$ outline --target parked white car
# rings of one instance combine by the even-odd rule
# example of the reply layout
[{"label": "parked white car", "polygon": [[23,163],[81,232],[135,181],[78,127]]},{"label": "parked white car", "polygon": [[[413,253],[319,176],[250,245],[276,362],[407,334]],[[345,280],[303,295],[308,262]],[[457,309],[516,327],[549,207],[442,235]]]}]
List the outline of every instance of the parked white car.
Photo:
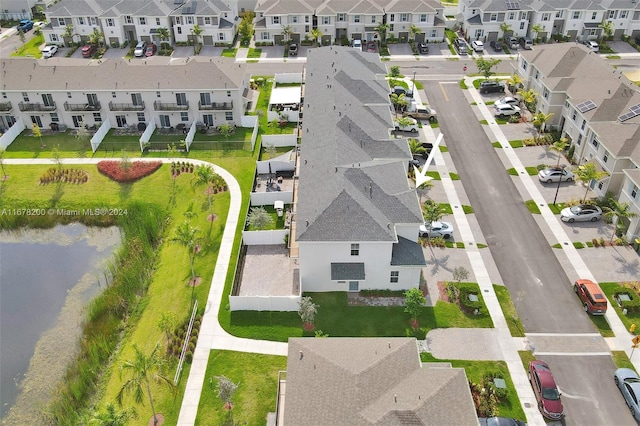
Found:
[{"label": "parked white car", "polygon": [[602,217],[603,213],[601,208],[597,206],[593,205],[578,205],[566,208],[561,211],[561,221],[571,223],[579,221],[589,221],[594,222],[600,220]]},{"label": "parked white car", "polygon": [[482,41],[476,40],[471,43],[472,48],[474,51],[475,52],[480,53],[484,51],[484,45]]},{"label": "parked white car", "polygon": [[520,102],[517,98],[508,96],[499,99],[495,101],[494,105],[500,105],[507,104],[511,105],[518,106]]},{"label": "parked white car", "polygon": [[445,239],[450,239],[453,235],[453,225],[448,222],[431,222],[431,224],[426,224],[419,227],[419,237],[441,237]]},{"label": "parked white car", "polygon": [[521,109],[517,106],[509,104],[494,104],[495,115],[499,117],[511,116],[514,115],[520,115]]},{"label": "parked white car", "polygon": [[359,39],[354,39],[352,43],[352,47],[358,50],[362,51],[362,41]]},{"label": "parked white car", "polygon": [[398,120],[394,120],[394,126],[396,131],[400,131],[407,132],[417,133],[419,128],[418,124],[416,119],[408,117],[411,121],[411,123],[407,125],[402,126]]},{"label": "parked white car", "polygon": [[588,40],[583,43],[588,47],[588,48],[594,52],[598,53],[599,51],[599,46],[597,42]]},{"label": "parked white car", "polygon": [[49,46],[45,46],[42,50],[42,57],[45,58],[49,58],[53,57],[58,50],[58,47],[55,45],[47,45]]},{"label": "parked white car", "polygon": [[569,170],[565,168],[561,167],[550,167],[539,171],[538,177],[541,182],[550,183],[554,182],[563,181],[570,182],[574,180],[574,174]]}]

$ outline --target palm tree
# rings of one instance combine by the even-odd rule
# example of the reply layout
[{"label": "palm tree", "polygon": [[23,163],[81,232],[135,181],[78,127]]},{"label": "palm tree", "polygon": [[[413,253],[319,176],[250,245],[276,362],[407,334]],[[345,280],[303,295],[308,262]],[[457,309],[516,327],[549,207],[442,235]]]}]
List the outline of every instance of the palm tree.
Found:
[{"label": "palm tree", "polygon": [[196,167],[194,171],[194,176],[192,180],[192,187],[203,186],[203,185],[207,187],[205,191],[208,201],[210,213],[210,216],[212,219],[213,215],[212,199],[213,191],[212,184],[216,181],[217,175],[214,171],[212,167],[208,165],[201,164]]},{"label": "palm tree", "polygon": [[392,93],[390,96],[391,101],[394,106],[396,113],[396,117],[398,114],[399,110],[404,108],[405,107],[409,104],[409,102],[406,98],[405,94],[401,93],[401,94]]},{"label": "palm tree", "polygon": [[170,39],[170,33],[168,28],[164,27],[156,28],[156,32],[161,42],[161,50],[165,48],[165,43],[164,42]]},{"label": "palm tree", "polygon": [[621,223],[621,219],[629,220],[630,219],[638,216],[638,214],[629,210],[631,206],[627,203],[620,202],[610,197],[609,202],[609,207],[607,207],[605,212],[604,217],[613,221],[614,217],[616,220],[614,227],[614,231],[610,241],[612,241],[616,234],[616,230],[621,230],[624,226],[624,222]]},{"label": "palm tree", "polygon": [[422,33],[422,29],[415,25],[416,24],[411,24],[410,29],[409,29],[412,36],[415,41],[416,36]]},{"label": "palm tree", "polygon": [[414,123],[413,118],[409,117],[401,117],[396,120],[397,122],[398,127],[406,127],[410,126]]},{"label": "palm tree", "polygon": [[188,250],[191,272],[191,281],[193,281],[196,276],[194,268],[194,261],[197,250],[197,236],[200,231],[199,228],[192,226],[189,220],[186,220],[178,226],[172,239],[172,241],[178,243]]},{"label": "palm tree", "polygon": [[66,47],[67,45],[73,44],[74,28],[73,24],[67,24],[64,28],[63,39]]},{"label": "palm tree", "polygon": [[500,24],[500,30],[501,30],[503,34],[503,38],[504,40],[507,36],[507,32],[511,33],[512,29],[511,25],[505,22],[504,22]]},{"label": "palm tree", "polygon": [[530,28],[531,33],[535,34],[534,40],[537,40],[537,35],[545,30],[543,26],[539,24],[535,24]]},{"label": "palm tree", "polygon": [[284,44],[287,45],[290,38],[290,37],[293,33],[293,31],[290,25],[282,25],[282,34],[284,37]]},{"label": "palm tree", "polygon": [[88,425],[111,426],[125,426],[129,420],[137,418],[137,414],[134,408],[129,408],[118,411],[113,403],[108,403],[105,407],[104,411],[95,412],[87,423]]},{"label": "palm tree", "polygon": [[104,40],[104,35],[98,28],[94,28],[93,32],[89,35],[89,43],[93,45],[100,46],[102,46],[102,44]]},{"label": "palm tree", "polygon": [[516,92],[519,90],[522,83],[524,81],[522,77],[519,76],[519,74],[515,73],[507,80],[507,83],[509,87],[512,92]]},{"label": "palm tree", "polygon": [[390,28],[388,24],[381,23],[373,29],[379,34],[380,38],[381,44],[385,44],[386,42],[386,34],[389,29]]},{"label": "palm tree", "polygon": [[417,139],[411,137],[408,141],[409,148],[412,155],[422,155],[426,153],[426,149],[422,144],[422,142]]},{"label": "palm tree", "polygon": [[612,21],[607,21],[603,19],[603,21],[597,26],[602,29],[603,29],[603,36],[602,40],[609,40],[612,36],[614,32],[615,27]]},{"label": "palm tree", "polygon": [[154,425],[158,423],[150,387],[150,382],[153,381],[167,386],[173,391],[175,391],[175,387],[172,381],[161,373],[164,366],[164,360],[159,356],[160,345],[157,342],[149,356],[147,356],[134,344],[134,359],[125,361],[120,367],[120,374],[125,371],[130,372],[131,376],[128,380],[124,382],[116,397],[117,402],[121,407],[123,398],[126,393],[133,392],[134,399],[136,403],[142,403],[145,389],[146,390],[153,414]]},{"label": "palm tree", "polygon": [[568,145],[568,139],[563,137],[558,141],[554,142],[549,148],[553,151],[559,152],[558,153],[558,159],[556,167],[558,167],[562,154],[566,149]]},{"label": "palm tree", "polygon": [[546,123],[553,115],[553,113],[546,114],[543,112],[537,112],[533,117],[532,123],[536,129],[538,134],[538,143],[541,139],[541,134],[544,133],[544,127]]},{"label": "palm tree", "polygon": [[536,103],[538,94],[532,89],[526,90],[525,91],[523,88],[519,89],[517,93],[521,98],[522,99],[529,110],[535,110]]},{"label": "palm tree", "polygon": [[199,51],[198,46],[199,48],[200,40],[201,36],[203,32],[202,28],[198,25],[196,24],[192,27],[191,32],[194,38],[194,54],[197,54]]},{"label": "palm tree", "polygon": [[310,31],[310,35],[313,40],[314,44],[314,46],[317,46],[318,40],[318,39],[323,37],[324,33],[318,28],[314,28]]},{"label": "palm tree", "polygon": [[608,175],[608,173],[603,171],[598,171],[594,163],[586,163],[579,166],[574,172],[578,179],[586,185],[586,190],[585,195],[583,199],[583,203],[585,203],[589,188],[589,184],[592,180],[599,181]]}]

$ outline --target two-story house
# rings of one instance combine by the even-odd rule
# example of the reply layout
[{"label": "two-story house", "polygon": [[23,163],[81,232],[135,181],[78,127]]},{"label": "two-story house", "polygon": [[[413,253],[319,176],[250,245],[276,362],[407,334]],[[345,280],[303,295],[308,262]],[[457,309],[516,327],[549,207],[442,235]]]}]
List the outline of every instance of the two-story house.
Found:
[{"label": "two-story house", "polygon": [[24,19],[32,19],[35,14],[39,12],[39,9],[44,10],[54,1],[52,0],[3,0],[0,5],[0,19],[5,20],[11,20],[18,21]]},{"label": "two-story house", "polygon": [[195,57],[188,60],[174,61],[164,57],[155,57],[131,62],[121,59],[93,61],[88,65],[85,60],[57,58],[46,60],[3,59],[2,64],[4,74],[2,91],[0,95],[0,127],[7,129],[20,118],[29,129],[36,123],[39,127],[52,128],[90,126],[99,127],[107,119],[111,126],[120,128],[134,126],[142,129],[153,119],[159,127],[176,127],[181,124],[188,128],[194,121],[213,126],[225,123],[240,123],[240,117],[244,115],[246,102],[243,96],[248,85],[248,77],[245,64],[235,64],[232,58],[203,58]]},{"label": "two-story house", "polygon": [[423,219],[416,192],[409,187],[407,171],[411,156],[406,139],[391,137],[392,109],[388,95],[389,87],[384,77],[387,71],[376,55],[371,55],[346,47],[335,46],[310,50],[307,63],[299,186],[296,214],[295,239],[299,248],[300,281],[303,291],[357,291],[363,289],[408,289],[419,285],[421,269],[425,264],[424,255],[418,241],[418,229]]},{"label": "two-story house", "polygon": [[[620,201],[630,203],[632,211],[640,214],[640,168],[640,92],[624,75],[613,69],[600,57],[581,44],[562,43],[537,46],[535,51],[521,51],[517,72],[525,81],[525,88],[534,90],[538,95],[537,110],[553,114],[547,126],[557,127],[573,146],[574,158],[579,165],[590,161],[609,175],[599,181],[593,181],[588,184],[597,196],[602,197],[611,192]],[[629,240],[640,237],[640,217],[631,219],[626,234]]]}]

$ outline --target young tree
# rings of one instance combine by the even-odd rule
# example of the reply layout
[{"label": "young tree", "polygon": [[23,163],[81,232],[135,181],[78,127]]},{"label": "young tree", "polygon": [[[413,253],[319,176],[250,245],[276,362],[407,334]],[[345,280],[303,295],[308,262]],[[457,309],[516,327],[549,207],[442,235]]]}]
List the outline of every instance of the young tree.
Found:
[{"label": "young tree", "polygon": [[544,27],[542,25],[538,24],[534,24],[531,28],[531,29],[532,34],[535,34],[534,40],[538,40],[537,39],[538,34],[544,31]]},{"label": "young tree", "polygon": [[107,403],[103,410],[94,413],[88,423],[88,425],[104,426],[125,426],[129,421],[137,418],[137,414],[134,408],[130,407],[123,410],[118,410],[113,403]]},{"label": "young tree", "polygon": [[553,116],[553,113],[546,114],[542,112],[537,112],[533,117],[532,123],[537,130],[537,134],[538,142],[540,142],[542,133],[544,133],[545,129],[545,125],[548,120]]},{"label": "young tree", "polygon": [[62,157],[59,149],[59,145],[57,145],[53,147],[52,152],[52,160],[56,166],[59,174],[62,174],[63,166]]},{"label": "young tree", "polygon": [[286,43],[287,45],[289,41],[292,34],[293,34],[293,30],[291,26],[289,25],[282,25],[282,34],[284,38],[283,40],[286,46]]},{"label": "young tree", "polygon": [[200,41],[203,31],[203,29],[197,24],[196,24],[192,27],[191,32],[194,37],[194,55],[199,53],[200,49],[199,50]]},{"label": "young tree", "polygon": [[130,171],[132,167],[132,163],[126,151],[126,149],[122,149],[121,154],[121,158],[119,163],[119,167],[126,175]]},{"label": "young tree", "polygon": [[215,376],[215,378],[218,382],[217,387],[217,392],[218,396],[224,404],[224,409],[228,411],[231,416],[231,411],[233,407],[233,399],[234,395],[238,389],[239,383],[233,383],[230,379],[225,376],[221,375],[222,376]]},{"label": "young tree", "polygon": [[603,21],[597,26],[602,29],[603,29],[603,36],[602,40],[609,40],[612,38],[615,28],[615,24],[611,21],[607,21],[603,19]]},{"label": "young tree", "polygon": [[389,25],[384,23],[380,23],[379,25],[374,28],[374,29],[378,34],[380,38],[381,44],[385,45],[386,41],[386,34],[390,27]]},{"label": "young tree", "polygon": [[166,44],[167,45],[166,41],[170,39],[170,33],[168,28],[164,27],[161,27],[156,29],[156,31],[157,35],[161,42],[160,49],[161,50],[165,49],[167,48]]},{"label": "young tree", "polygon": [[488,79],[488,78],[495,73],[491,70],[502,62],[500,59],[485,59],[484,57],[480,57],[475,60],[478,71],[484,75],[484,77]]},{"label": "young tree", "polygon": [[415,25],[416,24],[411,24],[410,28],[409,29],[413,39],[415,40],[416,36],[422,33],[422,29]]},{"label": "young tree", "polygon": [[194,187],[206,186],[205,193],[206,193],[210,212],[209,219],[213,221],[213,209],[212,200],[213,190],[212,185],[216,180],[218,176],[210,165],[201,164],[196,167],[194,171],[194,176],[191,183],[193,188]]},{"label": "young tree", "polygon": [[315,316],[317,312],[318,305],[314,304],[310,296],[304,296],[299,303],[299,308],[298,313],[300,317],[304,324],[304,328],[308,330],[312,330],[314,326],[314,322]]},{"label": "young tree", "polygon": [[171,334],[172,334],[177,324],[177,315],[173,312],[167,311],[161,313],[161,317],[158,321],[157,325],[160,330],[164,333],[167,341],[171,338]]},{"label": "young tree", "polygon": [[410,138],[408,141],[409,148],[412,155],[424,155],[426,152],[426,148],[421,144],[423,143],[419,140],[414,138]]},{"label": "young tree", "polygon": [[319,37],[321,39],[324,34],[319,28],[314,28],[310,31],[310,35],[314,43],[314,46],[317,46],[318,41]]},{"label": "young tree", "polygon": [[507,81],[507,83],[511,91],[515,93],[516,92],[521,88],[521,85],[523,81],[522,77],[521,77],[516,73],[514,73]]},{"label": "young tree", "polygon": [[401,117],[396,120],[399,127],[406,127],[412,125],[414,121],[412,120],[415,120],[410,117]]},{"label": "young tree", "polygon": [[[424,202],[423,207],[423,213],[425,221],[429,226],[432,222],[436,222],[441,219],[444,213],[442,209],[439,204],[430,199]],[[428,237],[430,238],[430,227],[428,227],[429,231]]]},{"label": "young tree", "polygon": [[503,34],[502,36],[504,40],[507,36],[507,33],[511,33],[512,32],[512,28],[511,25],[505,22],[504,22],[500,24],[500,30],[501,30]]},{"label": "young tree", "polygon": [[409,105],[409,102],[404,93],[399,94],[393,93],[390,96],[391,101],[394,106],[396,112],[396,116],[397,116],[400,110],[404,110],[405,107]]},{"label": "young tree", "polygon": [[39,138],[41,144],[41,148],[44,148],[45,146],[42,142],[42,133],[40,127],[35,123],[33,123],[32,131],[32,135],[35,137]]},{"label": "young tree", "polygon": [[192,226],[189,217],[177,227],[172,241],[177,243],[186,248],[188,252],[191,272],[190,284],[194,282],[196,277],[194,266],[194,262],[198,247],[197,242],[197,237],[200,231],[199,228]]},{"label": "young tree", "polygon": [[75,34],[74,32],[74,28],[73,24],[67,24],[64,28],[63,39],[66,47],[67,46],[73,44],[73,38]]},{"label": "young tree", "polygon": [[537,93],[533,89],[525,90],[522,88],[520,88],[517,93],[521,98],[527,107],[530,111],[534,111],[536,109],[537,97]]},{"label": "young tree", "polygon": [[116,397],[117,402],[121,406],[125,394],[132,392],[136,403],[143,403],[145,389],[147,394],[151,407],[153,413],[154,425],[158,423],[158,419],[156,413],[150,386],[151,381],[166,385],[173,391],[175,391],[175,387],[171,379],[162,374],[164,366],[164,361],[159,355],[160,346],[157,342],[151,353],[147,356],[134,344],[134,358],[126,361],[120,367],[120,374],[127,372],[131,377],[124,382]]},{"label": "young tree", "polygon": [[554,142],[549,148],[553,151],[558,152],[558,160],[556,166],[557,167],[559,166],[560,160],[562,156],[562,153],[567,149],[568,145],[568,139],[564,137],[563,137],[558,141]]},{"label": "young tree", "polygon": [[626,220],[639,216],[634,212],[630,211],[630,204],[626,203],[611,198],[608,200],[610,206],[605,210],[604,217],[613,221],[615,218],[614,231],[610,241],[612,241],[616,234],[617,230],[623,230],[625,225],[621,218]]},{"label": "young tree", "polygon": [[412,326],[414,330],[418,328],[418,318],[426,301],[426,299],[423,294],[421,290],[417,288],[412,288],[404,293],[405,297],[405,305],[404,312],[410,314]]},{"label": "young tree", "polygon": [[253,207],[248,216],[248,222],[251,227],[257,230],[264,230],[273,227],[274,221],[272,216],[262,207]]},{"label": "young tree", "polygon": [[397,78],[401,76],[400,71],[400,67],[396,65],[394,65],[389,68],[389,76],[393,78]]},{"label": "young tree", "polygon": [[99,46],[101,47],[104,40],[104,35],[98,28],[94,28],[93,32],[89,35],[89,43],[93,45]]},{"label": "young tree", "polygon": [[82,126],[78,128],[78,129],[75,136],[75,139],[82,143],[80,149],[79,147],[78,156],[79,158],[83,158],[86,157],[86,150],[84,146],[86,142],[90,139],[90,135],[91,137],[89,130],[84,126]]},{"label": "young tree", "polygon": [[594,163],[586,163],[579,166],[574,172],[578,179],[585,184],[586,190],[585,195],[583,199],[583,203],[585,202],[589,189],[589,184],[592,180],[599,181],[608,175],[608,173],[603,171],[598,171]]},{"label": "young tree", "polygon": [[219,125],[217,129],[220,134],[222,135],[227,139],[235,132],[236,128],[232,125],[228,123],[224,123],[224,124]]},{"label": "young tree", "polygon": [[26,37],[24,31],[20,31],[19,29],[18,33],[19,37],[21,43],[24,44],[26,40]]},{"label": "young tree", "polygon": [[6,173],[5,167],[4,160],[5,149],[4,149],[0,147],[0,170],[2,174],[2,176],[0,180],[3,181],[7,180],[8,176]]},{"label": "young tree", "polygon": [[457,281],[459,285],[461,281],[464,280],[468,279],[469,275],[469,271],[465,268],[460,266],[454,268],[452,275],[453,275],[453,279]]}]

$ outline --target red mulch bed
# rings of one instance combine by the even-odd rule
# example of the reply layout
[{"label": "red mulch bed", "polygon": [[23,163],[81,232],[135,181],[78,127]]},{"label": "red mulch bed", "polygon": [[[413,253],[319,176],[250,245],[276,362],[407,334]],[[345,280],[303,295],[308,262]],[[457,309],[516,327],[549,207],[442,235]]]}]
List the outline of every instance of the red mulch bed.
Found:
[{"label": "red mulch bed", "polygon": [[99,172],[113,180],[120,183],[131,183],[136,181],[153,173],[162,166],[162,162],[158,161],[153,162],[141,161],[135,161],[131,162],[130,167],[126,170],[121,167],[122,162],[118,161],[109,160],[99,162],[97,165]]},{"label": "red mulch bed", "polygon": [[448,293],[446,289],[447,283],[446,281],[439,281],[437,282],[438,292],[438,300],[441,300],[445,302],[450,302],[448,295]]}]

